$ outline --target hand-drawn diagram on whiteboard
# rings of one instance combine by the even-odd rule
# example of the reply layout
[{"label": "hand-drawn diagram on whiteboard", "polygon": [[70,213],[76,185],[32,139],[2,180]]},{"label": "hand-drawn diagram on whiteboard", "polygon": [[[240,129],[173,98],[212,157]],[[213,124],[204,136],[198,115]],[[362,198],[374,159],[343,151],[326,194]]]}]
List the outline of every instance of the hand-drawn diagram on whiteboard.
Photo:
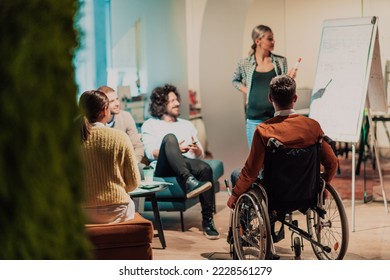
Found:
[{"label": "hand-drawn diagram on whiteboard", "polygon": [[[355,143],[359,141],[363,112],[366,105],[367,93],[368,89],[375,91],[367,94],[376,97],[376,105],[385,107],[387,103],[383,88],[383,93],[379,86],[384,83],[381,70],[376,17],[328,20],[324,21],[315,81],[312,93],[310,109],[310,117],[318,121],[327,135],[337,141],[351,142]],[[368,87],[374,81],[376,86]],[[373,74],[371,69],[376,69]]]}]

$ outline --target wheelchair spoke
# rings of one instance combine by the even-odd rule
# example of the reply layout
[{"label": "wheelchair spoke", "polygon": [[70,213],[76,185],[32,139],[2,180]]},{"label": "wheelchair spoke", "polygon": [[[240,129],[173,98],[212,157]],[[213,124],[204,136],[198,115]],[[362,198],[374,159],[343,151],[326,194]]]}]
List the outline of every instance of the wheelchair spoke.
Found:
[{"label": "wheelchair spoke", "polygon": [[255,239],[247,236],[242,236],[241,239],[242,237],[243,242],[247,243],[246,244],[256,248],[257,249],[259,249],[258,240]]}]

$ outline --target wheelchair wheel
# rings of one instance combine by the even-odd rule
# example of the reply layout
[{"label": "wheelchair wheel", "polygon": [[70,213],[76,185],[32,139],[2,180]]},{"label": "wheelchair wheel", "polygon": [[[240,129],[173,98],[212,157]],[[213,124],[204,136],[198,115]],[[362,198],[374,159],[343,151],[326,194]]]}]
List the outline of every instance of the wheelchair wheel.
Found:
[{"label": "wheelchair wheel", "polygon": [[349,239],[349,231],[347,218],[343,204],[338,194],[334,188],[327,184],[326,189],[329,193],[324,202],[323,207],[326,213],[322,219],[315,210],[309,209],[306,215],[307,221],[308,233],[311,234],[313,239],[325,247],[322,248],[312,243],[310,243],[317,258],[321,260],[338,260],[343,259],[347,250]]},{"label": "wheelchair wheel", "polygon": [[239,260],[239,259],[235,250],[234,245],[234,244],[229,245],[231,246],[231,256],[233,260]]},{"label": "wheelchair wheel", "polygon": [[300,257],[301,255],[302,248],[301,247],[301,242],[300,237],[295,237],[293,242],[293,246],[295,257]]},{"label": "wheelchair wheel", "polygon": [[271,230],[267,207],[265,201],[265,199],[260,190],[252,188],[248,192],[241,195],[236,204],[233,215],[233,222],[232,226],[233,230],[234,252],[238,259],[245,260],[255,259],[258,260],[270,258],[271,246]]}]

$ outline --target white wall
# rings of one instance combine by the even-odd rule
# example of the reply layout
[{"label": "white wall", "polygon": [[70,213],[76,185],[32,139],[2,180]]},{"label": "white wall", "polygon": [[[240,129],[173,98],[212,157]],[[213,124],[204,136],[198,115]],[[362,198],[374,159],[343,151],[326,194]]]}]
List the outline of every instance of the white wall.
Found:
[{"label": "white wall", "polygon": [[285,21],[286,23],[285,14],[285,0],[275,0],[271,1],[265,0],[253,0],[247,12],[245,22],[244,37],[242,43],[243,48],[242,57],[247,56],[249,50],[253,42],[252,41],[251,34],[254,27],[261,24],[269,26],[272,30],[274,34],[275,44],[274,53],[286,56],[286,50]]},{"label": "white wall", "polygon": [[213,153],[214,157],[223,161],[225,166],[225,175],[227,179],[234,168],[241,168],[243,165],[248,153],[248,149],[246,140],[244,108],[241,93],[234,89],[231,83],[231,79],[238,60],[242,55],[242,44],[247,12],[252,1],[248,0],[208,0],[206,6],[203,22],[200,46],[200,92],[202,96],[202,106],[203,118],[205,122],[209,144],[209,149]]},{"label": "white wall", "polygon": [[112,49],[116,46],[132,27],[135,21],[141,19],[141,35],[143,59],[142,67],[145,73],[146,81],[140,81],[146,83],[144,87],[148,95],[157,86],[161,86],[166,83],[170,83],[176,86],[181,94],[182,98],[181,112],[183,117],[188,117],[188,111],[187,56],[185,6],[185,1],[181,0],[166,0],[162,1],[146,0],[111,0],[111,5]]},{"label": "white wall", "polygon": [[[196,92],[200,92],[199,69],[199,62],[200,42],[200,38],[202,33],[202,29],[203,17],[207,0],[186,0],[186,27],[187,32],[186,36],[187,42],[187,51],[188,83],[189,89],[190,89]],[[199,94],[198,99],[200,103],[201,99]]]}]

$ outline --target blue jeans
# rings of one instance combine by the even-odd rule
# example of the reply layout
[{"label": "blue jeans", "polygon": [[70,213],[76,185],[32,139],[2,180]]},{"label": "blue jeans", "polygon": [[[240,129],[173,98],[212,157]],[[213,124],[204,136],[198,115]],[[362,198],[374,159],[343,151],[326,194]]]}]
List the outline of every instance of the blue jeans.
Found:
[{"label": "blue jeans", "polygon": [[249,149],[251,149],[253,137],[255,130],[258,124],[262,123],[264,121],[262,120],[256,120],[246,119],[246,128],[247,138]]}]

